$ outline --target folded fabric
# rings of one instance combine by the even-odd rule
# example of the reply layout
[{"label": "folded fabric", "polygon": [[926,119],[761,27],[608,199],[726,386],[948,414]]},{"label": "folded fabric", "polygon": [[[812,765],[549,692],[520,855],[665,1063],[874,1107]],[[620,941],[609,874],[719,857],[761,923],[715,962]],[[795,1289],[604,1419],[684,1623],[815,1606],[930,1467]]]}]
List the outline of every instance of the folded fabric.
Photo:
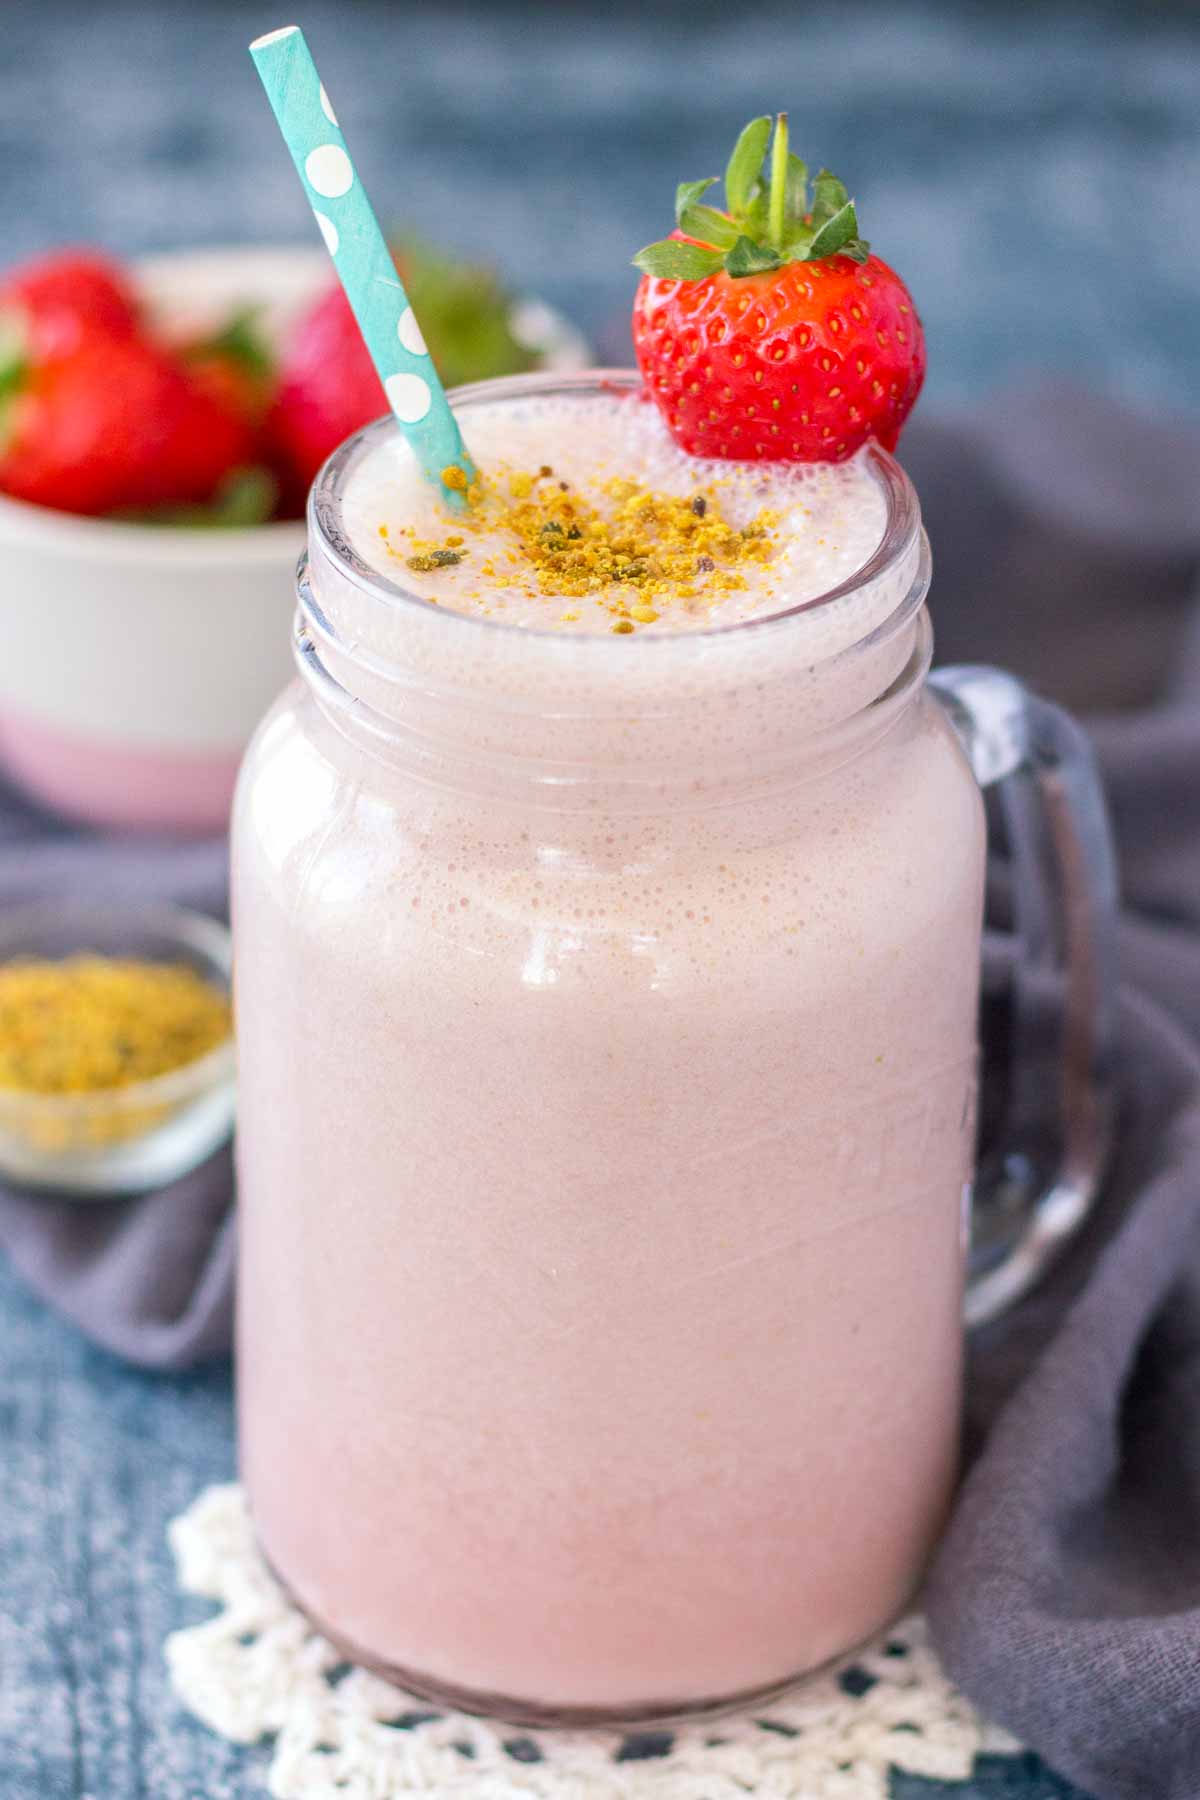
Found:
[{"label": "folded fabric", "polygon": [[[1087,393],[1045,387],[1012,395],[972,417],[915,422],[903,443],[936,551],[933,608],[941,660],[997,661],[1087,717],[1108,784],[1124,884],[1118,1146],[1101,1201],[1078,1242],[1032,1296],[972,1342],[967,1431],[969,1474],[927,1587],[930,1618],[948,1669],[978,1704],[1101,1800],[1196,1800],[1200,1787],[1200,971],[1200,433],[1149,423]],[[232,1170],[228,1150],[160,1194],[99,1205],[46,1200],[0,1189],[0,1244],[35,1289],[109,1349],[151,1367],[174,1368],[229,1348],[233,1271]],[[225,901],[225,847],[121,841],[73,833],[0,794],[0,904],[60,891],[173,898],[219,913]]]}]

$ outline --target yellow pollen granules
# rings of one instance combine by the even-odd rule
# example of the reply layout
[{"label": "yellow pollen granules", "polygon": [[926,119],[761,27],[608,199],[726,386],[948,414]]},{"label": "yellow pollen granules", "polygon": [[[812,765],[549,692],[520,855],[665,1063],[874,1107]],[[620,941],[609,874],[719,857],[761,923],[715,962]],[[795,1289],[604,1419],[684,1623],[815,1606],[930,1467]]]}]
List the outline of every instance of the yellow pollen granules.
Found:
[{"label": "yellow pollen granules", "polygon": [[426,553],[415,554],[406,558],[406,565],[415,572],[428,572],[441,568],[455,566],[463,560],[463,553],[451,548],[445,548]]},{"label": "yellow pollen granules", "polygon": [[[773,561],[778,515],[764,508],[745,525],[736,526],[725,517],[716,490],[682,496],[648,489],[621,476],[599,483],[585,499],[544,465],[536,472],[514,470],[488,481],[443,548],[408,543],[407,567],[426,574],[453,565],[469,554],[473,537],[507,540],[505,585],[535,595],[566,599],[597,595],[618,621],[612,629],[623,635],[659,619],[658,603],[703,598],[711,603],[723,594],[746,587],[744,567]],[[493,565],[484,564],[479,572],[488,576]]]},{"label": "yellow pollen granules", "polygon": [[188,966],[82,954],[58,961],[32,959],[15,961],[0,967],[0,1089],[40,1094],[80,1094],[127,1086],[189,1064],[224,1041],[231,1033],[230,998]]}]

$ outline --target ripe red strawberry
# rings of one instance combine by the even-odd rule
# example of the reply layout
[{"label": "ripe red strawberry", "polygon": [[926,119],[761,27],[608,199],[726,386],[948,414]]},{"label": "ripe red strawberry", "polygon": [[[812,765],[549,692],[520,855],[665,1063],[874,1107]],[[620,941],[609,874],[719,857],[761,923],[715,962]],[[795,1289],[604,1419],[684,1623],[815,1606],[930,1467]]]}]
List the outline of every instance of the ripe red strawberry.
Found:
[{"label": "ripe red strawberry", "polygon": [[[251,308],[235,314],[217,333],[183,343],[178,353],[192,387],[216,410],[212,421],[199,432],[206,454],[228,454],[229,444],[221,450],[221,437],[229,432],[229,420],[237,422],[237,448],[225,474],[237,471],[216,496],[222,518],[237,523],[260,523],[274,512],[280,499],[281,484],[270,467],[274,451],[267,423],[275,387],[274,356]],[[219,433],[216,417],[227,421]]]},{"label": "ripe red strawberry", "polygon": [[267,423],[268,435],[299,511],[303,509],[303,496],[324,459],[342,440],[386,410],[387,404],[379,378],[340,284],[336,284],[318,300],[298,324],[284,359],[279,389]]},{"label": "ripe red strawberry", "polygon": [[255,432],[261,427],[270,404],[275,383],[274,359],[253,307],[237,311],[217,332],[183,342],[178,351],[191,379],[220,404],[243,417]]},{"label": "ripe red strawberry", "polygon": [[26,359],[6,365],[0,411],[0,488],[19,499],[73,513],[98,514],[136,503],[161,443],[157,424],[167,405],[174,406],[175,378],[164,373],[162,359],[135,340],[93,334],[75,348],[35,360]]},{"label": "ripe red strawberry", "polygon": [[14,353],[0,366],[0,490],[32,503],[74,513],[95,514],[209,499],[228,471],[251,460],[252,438],[244,422],[191,381],[183,368],[162,351],[136,338],[89,332],[73,350],[48,356]]},{"label": "ripe red strawberry", "polygon": [[107,257],[85,250],[66,250],[18,266],[0,284],[0,316],[11,315],[25,338],[43,355],[66,353],[76,348],[86,334],[97,331],[111,337],[132,337],[138,329],[138,308],[133,289],[121,267]]},{"label": "ripe red strawberry", "polygon": [[196,376],[186,366],[172,365],[178,382],[165,406],[160,428],[162,434],[160,456],[148,475],[144,496],[129,503],[137,507],[200,505],[211,501],[233,471],[247,468],[260,462],[260,448],[256,423],[243,409],[243,395],[235,396],[202,371]]},{"label": "ripe red strawberry", "polygon": [[924,335],[911,296],[898,275],[859,237],[854,204],[837,178],[822,170],[810,186],[805,164],[788,153],[786,114],[776,121],[769,177],[760,174],[772,129],[769,118],[755,120],[742,132],[725,174],[727,212],[700,203],[711,181],[681,184],[677,192],[677,233],[648,247],[633,260],[645,272],[634,303],[633,332],[639,367],[677,442],[691,454],[745,460],[841,461],[872,438],[891,451],[918,396],[925,371]]}]

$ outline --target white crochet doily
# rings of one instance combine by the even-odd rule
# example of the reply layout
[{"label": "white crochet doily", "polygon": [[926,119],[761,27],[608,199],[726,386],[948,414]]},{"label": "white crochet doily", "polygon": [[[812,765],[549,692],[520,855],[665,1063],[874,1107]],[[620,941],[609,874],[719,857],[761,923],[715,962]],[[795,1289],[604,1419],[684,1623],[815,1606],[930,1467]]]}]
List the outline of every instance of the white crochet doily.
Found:
[{"label": "white crochet doily", "polygon": [[220,1603],[216,1617],[170,1635],[165,1648],[173,1685],[186,1708],[223,1737],[244,1744],[274,1739],[267,1786],[277,1800],[393,1800],[411,1794],[447,1800],[741,1800],[757,1794],[776,1800],[888,1800],[890,1769],[943,1780],[965,1780],[981,1752],[1012,1752],[1016,1742],[985,1722],[944,1677],[919,1619],[909,1618],[875,1643],[751,1714],[717,1718],[667,1730],[536,1732],[439,1709],[343,1661],[285,1597],[257,1551],[242,1490],[226,1484],[208,1489],[169,1529],[182,1589]]}]

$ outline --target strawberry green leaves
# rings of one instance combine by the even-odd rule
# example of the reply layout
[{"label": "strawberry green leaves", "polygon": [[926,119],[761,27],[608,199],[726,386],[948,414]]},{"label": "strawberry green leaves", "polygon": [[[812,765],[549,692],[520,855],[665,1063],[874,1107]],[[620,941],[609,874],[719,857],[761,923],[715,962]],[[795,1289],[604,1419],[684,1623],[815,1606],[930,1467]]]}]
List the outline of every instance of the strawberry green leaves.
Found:
[{"label": "strawberry green leaves", "polygon": [[701,203],[702,197],[715,182],[715,177],[703,181],[679,183],[676,191],[675,214],[678,227],[685,234],[722,249],[731,248],[739,235],[737,228],[729,217],[710,206]]},{"label": "strawberry green leaves", "polygon": [[812,215],[815,222],[831,217],[849,201],[849,194],[843,183],[827,169],[821,169],[813,180]]},{"label": "strawberry green leaves", "polygon": [[725,175],[726,197],[731,213],[735,216],[743,215],[753,199],[758,187],[762,164],[772,132],[772,120],[764,116],[752,121],[741,131],[726,168]]},{"label": "strawberry green leaves", "polygon": [[814,180],[811,216],[814,232],[807,254],[810,260],[838,254],[846,255],[860,263],[866,263],[870,252],[870,246],[859,237],[855,206],[843,183],[828,170],[822,169]]},{"label": "strawberry green leaves", "polygon": [[811,201],[808,197],[807,171],[801,163],[795,171],[788,170],[789,194],[784,213],[788,221],[782,247],[787,260],[818,260],[838,254],[846,255],[860,263],[866,263],[870,252],[869,245],[859,237],[855,206],[842,182],[828,170],[822,169],[813,180]]},{"label": "strawberry green leaves", "polygon": [[773,271],[783,266],[783,257],[773,249],[761,246],[745,235],[738,237],[737,241],[724,260],[725,271],[735,278]]},{"label": "strawberry green leaves", "polygon": [[[787,115],[781,113],[774,123],[766,116],[752,120],[740,134],[724,174],[727,209],[724,213],[703,201],[716,179],[680,183],[676,192],[676,221],[680,232],[697,243],[682,243],[677,236],[648,245],[632,260],[643,273],[664,279],[700,280],[722,268],[735,279],[771,271],[791,262],[820,260],[839,254],[865,264],[871,246],[859,236],[855,206],[843,183],[825,168],[809,184],[807,165],[789,151]],[[762,168],[769,148],[771,152],[767,176]]]},{"label": "strawberry green leaves", "polygon": [[795,226],[802,222],[807,209],[807,164],[800,158],[789,152],[787,156],[784,177],[785,197],[784,210],[788,225]]},{"label": "strawberry green leaves", "polygon": [[14,315],[0,313],[0,403],[16,392],[24,385],[28,367],[28,348],[25,330],[19,318]]},{"label": "strawberry green leaves", "polygon": [[261,320],[262,307],[248,306],[237,310],[221,328],[211,335],[186,346],[184,353],[187,360],[196,361],[215,356],[225,358],[239,367],[250,377],[265,381],[274,375],[274,360]]},{"label": "strawberry green leaves", "polygon": [[679,183],[676,190],[675,213],[677,224],[682,224],[682,217],[685,210],[699,203],[710,188],[717,183],[715,177],[699,181]]},{"label": "strawberry green leaves", "polygon": [[669,238],[647,246],[634,257],[634,265],[647,275],[667,280],[698,280],[714,273],[721,267],[725,259],[719,250],[706,248]]},{"label": "strawberry green leaves", "polygon": [[25,326],[21,318],[15,314],[0,312],[0,455],[3,455],[14,432],[14,403],[27,383],[30,370],[29,351]]},{"label": "strawberry green leaves", "polygon": [[833,217],[826,221],[814,235],[808,249],[808,259],[813,260],[833,255],[842,251],[847,244],[858,235],[854,204],[848,201]]},{"label": "strawberry green leaves", "polygon": [[700,239],[704,243],[723,249],[731,249],[740,235],[737,225],[726,215],[711,207],[700,205],[685,206],[679,217],[680,228],[687,236]]},{"label": "strawberry green leaves", "polygon": [[278,482],[266,468],[255,465],[232,470],[221,481],[211,501],[205,504],[184,504],[122,511],[115,516],[127,522],[170,528],[215,529],[242,529],[264,523],[272,517],[279,499]]},{"label": "strawberry green leaves", "polygon": [[722,265],[724,252],[733,249],[739,237],[738,227],[728,216],[702,203],[702,197],[715,183],[715,177],[700,181],[679,183],[676,192],[675,212],[678,227],[687,237],[701,239],[701,244],[687,244],[674,237],[645,247],[634,259],[635,265],[645,273],[661,278],[686,280],[703,279]]}]

